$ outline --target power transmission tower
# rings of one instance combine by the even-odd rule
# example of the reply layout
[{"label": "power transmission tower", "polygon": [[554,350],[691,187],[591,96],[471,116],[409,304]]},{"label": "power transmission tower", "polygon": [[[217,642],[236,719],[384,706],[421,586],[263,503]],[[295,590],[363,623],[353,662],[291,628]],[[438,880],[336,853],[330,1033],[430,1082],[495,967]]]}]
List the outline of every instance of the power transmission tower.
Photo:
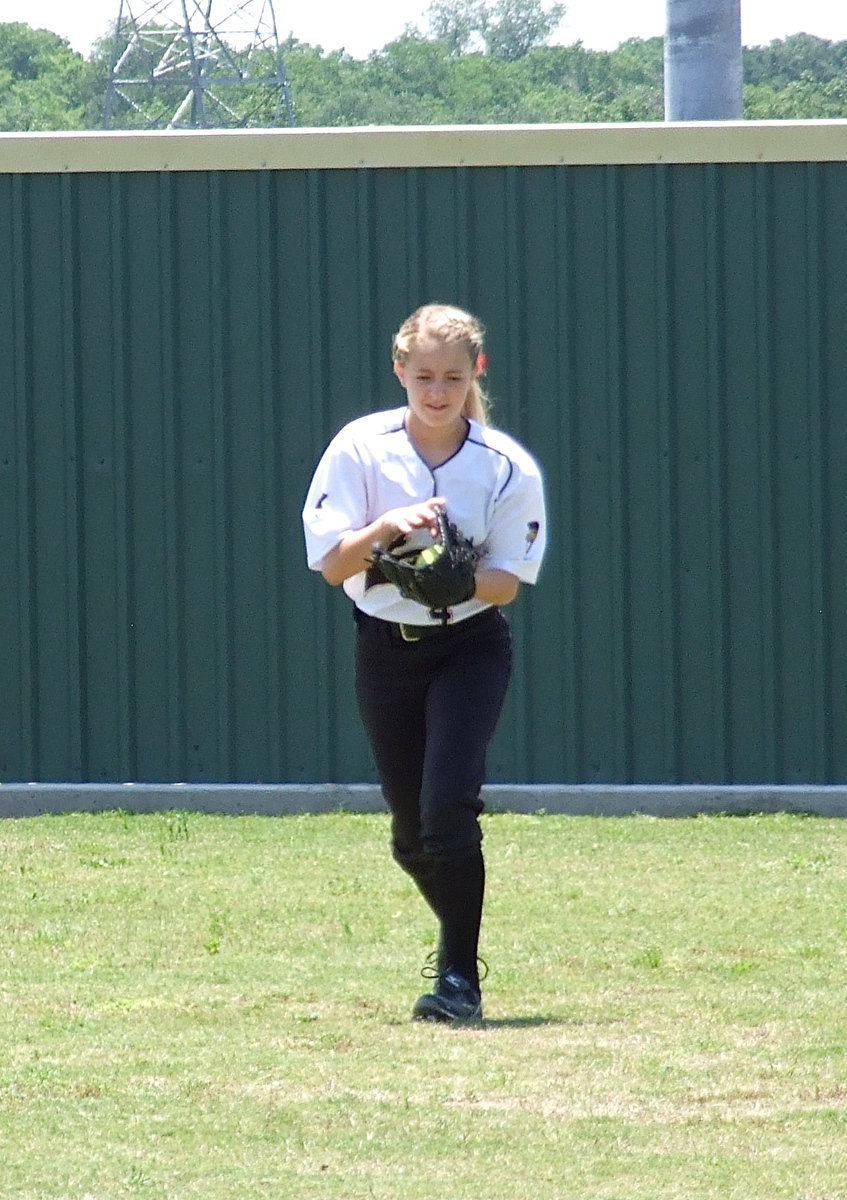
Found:
[{"label": "power transmission tower", "polygon": [[265,127],[295,124],[294,110],[278,36],[272,0],[119,0],[103,120],[104,128],[188,128],[197,129]]}]

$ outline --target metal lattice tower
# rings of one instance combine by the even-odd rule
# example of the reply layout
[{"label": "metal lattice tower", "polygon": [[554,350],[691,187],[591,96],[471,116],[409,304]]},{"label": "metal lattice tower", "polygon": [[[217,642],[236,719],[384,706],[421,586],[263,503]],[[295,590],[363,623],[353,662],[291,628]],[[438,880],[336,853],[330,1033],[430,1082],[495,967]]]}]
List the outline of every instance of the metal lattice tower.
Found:
[{"label": "metal lattice tower", "polygon": [[278,36],[272,0],[120,0],[104,109],[104,128],[191,128],[198,129],[264,127],[295,124],[294,111]]}]

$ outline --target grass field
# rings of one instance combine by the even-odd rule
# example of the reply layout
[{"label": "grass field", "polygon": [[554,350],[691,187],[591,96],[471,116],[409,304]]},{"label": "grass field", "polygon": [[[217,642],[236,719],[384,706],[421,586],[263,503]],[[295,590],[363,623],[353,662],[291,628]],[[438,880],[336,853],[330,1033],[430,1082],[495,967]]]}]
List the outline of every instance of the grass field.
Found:
[{"label": "grass field", "polygon": [[436,933],[421,900],[388,857],[386,818],[346,814],[275,818],[113,814],[0,821],[2,956],[0,1023],[0,1196],[5,1200],[288,1200],[847,1200],[847,822],[792,816],[663,820],[500,815],[484,818],[489,884],[482,950],[492,970],[485,986],[486,1022],[478,1028],[455,1029],[411,1023],[410,1007],[424,985],[418,973]]}]

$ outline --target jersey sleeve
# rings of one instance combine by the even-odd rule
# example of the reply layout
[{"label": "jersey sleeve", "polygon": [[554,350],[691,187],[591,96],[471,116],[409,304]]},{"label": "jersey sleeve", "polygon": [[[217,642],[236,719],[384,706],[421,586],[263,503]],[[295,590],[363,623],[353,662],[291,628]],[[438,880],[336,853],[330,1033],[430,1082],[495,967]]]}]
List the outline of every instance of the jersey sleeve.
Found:
[{"label": "jersey sleeve", "polygon": [[341,434],[330,443],[319,462],[308,490],[302,515],[303,519],[308,565],[311,570],[319,570],[323,560],[347,532],[364,527],[367,523],[367,493],[364,469],[355,445]]},{"label": "jersey sleeve", "polygon": [[523,582],[532,584],[536,582],[544,555],[547,535],[546,508],[543,480],[540,470],[533,460],[528,460],[520,465],[514,464],[511,478],[495,500],[489,532],[484,549],[483,566],[509,572]]}]

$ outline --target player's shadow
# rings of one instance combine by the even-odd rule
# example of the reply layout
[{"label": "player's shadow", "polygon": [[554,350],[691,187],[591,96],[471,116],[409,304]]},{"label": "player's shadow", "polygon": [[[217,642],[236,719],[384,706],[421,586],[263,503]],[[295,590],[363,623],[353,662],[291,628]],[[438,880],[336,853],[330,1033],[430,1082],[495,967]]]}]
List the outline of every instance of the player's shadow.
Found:
[{"label": "player's shadow", "polygon": [[480,1023],[480,1028],[488,1029],[509,1028],[517,1029],[524,1028],[534,1028],[548,1026],[555,1026],[572,1025],[580,1022],[561,1017],[538,1015],[533,1016],[494,1018],[484,1018]]},{"label": "player's shadow", "polygon": [[480,1028],[496,1029],[501,1028],[513,1028],[511,1029],[563,1026],[608,1025],[618,1023],[614,1017],[587,1020],[578,1016],[569,1017],[546,1014],[536,1014],[523,1016],[492,1018],[484,1017],[480,1024]]}]

